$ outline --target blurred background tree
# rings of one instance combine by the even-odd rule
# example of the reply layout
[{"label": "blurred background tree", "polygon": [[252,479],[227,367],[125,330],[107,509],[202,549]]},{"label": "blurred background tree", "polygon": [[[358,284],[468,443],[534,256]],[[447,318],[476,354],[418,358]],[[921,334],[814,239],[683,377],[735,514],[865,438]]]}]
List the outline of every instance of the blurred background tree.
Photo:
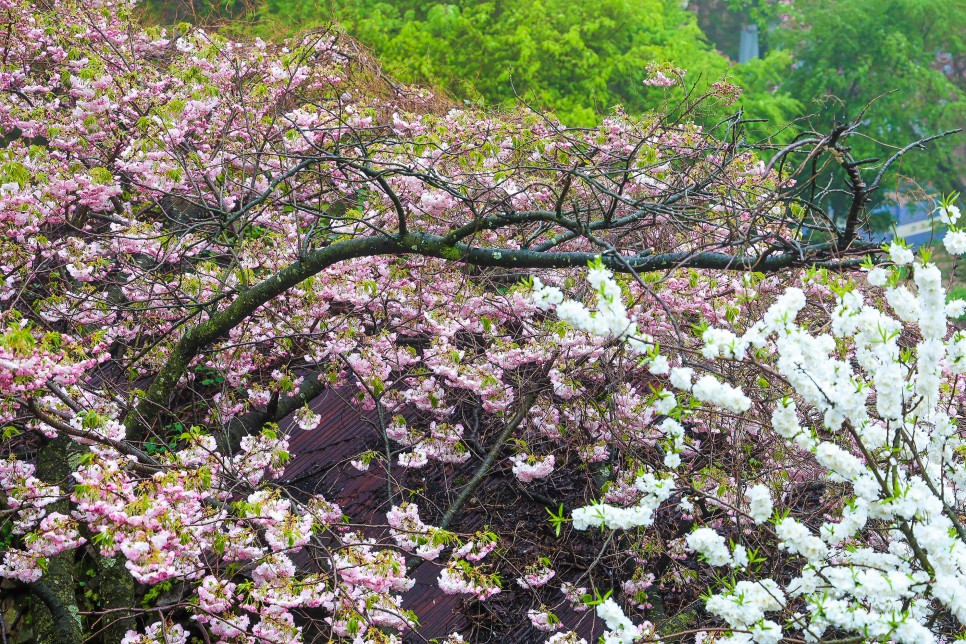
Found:
[{"label": "blurred background tree", "polygon": [[[500,107],[522,100],[537,109],[552,112],[568,126],[592,126],[617,105],[634,114],[680,100],[686,90],[644,85],[649,63],[687,70],[686,84],[700,92],[725,77],[743,90],[735,106],[745,118],[765,121],[749,125],[749,137],[775,131],[778,125],[792,123],[773,138],[780,145],[806,129],[827,132],[834,124],[851,121],[865,109],[864,141],[857,139],[853,153],[858,160],[871,156],[876,141],[900,145],[966,123],[966,4],[959,0],[653,0],[329,0],[183,0],[179,3],[149,0],[149,13],[156,22],[221,22],[227,29],[267,36],[283,36],[335,22],[373,51],[390,75],[403,82],[430,86],[455,100]],[[966,177],[966,149],[961,136],[930,143],[929,153],[909,155],[889,179],[893,201],[922,201],[937,193],[963,190]],[[742,31],[757,33],[753,57],[740,55]],[[724,108],[702,114],[709,125],[726,115]],[[929,179],[923,186],[902,177]],[[833,212],[838,209],[833,196],[828,202]]]},{"label": "blurred background tree", "polygon": [[[734,13],[759,26],[764,51],[786,50],[794,61],[781,84],[781,91],[800,100],[810,123],[818,131],[828,130],[833,124],[851,121],[869,104],[864,119],[868,139],[855,141],[854,156],[859,159],[873,155],[874,139],[891,143],[910,142],[931,134],[959,127],[966,123],[966,3],[958,0],[726,0]],[[966,149],[962,135],[930,143],[928,154],[907,155],[897,172],[904,176],[928,178],[936,192],[962,191],[966,174]],[[707,10],[716,0],[693,3],[699,12],[699,24],[706,26],[711,38],[714,18]],[[908,191],[909,186],[898,185],[900,192]]]},{"label": "blurred background tree", "polygon": [[267,0],[263,16],[303,29],[332,21],[340,23],[353,35],[372,48],[392,75],[404,82],[426,84],[447,90],[455,98],[499,106],[521,99],[539,109],[552,111],[567,125],[584,126],[596,123],[617,104],[634,113],[655,107],[667,98],[664,89],[644,86],[647,63],[664,63],[687,70],[687,79],[701,90],[729,75],[744,89],[747,117],[787,120],[801,112],[801,104],[780,90],[778,83],[792,65],[790,57],[780,51],[739,71],[728,58],[715,51],[698,26],[694,12],[685,9],[679,0],[515,0],[435,2],[423,0]]}]

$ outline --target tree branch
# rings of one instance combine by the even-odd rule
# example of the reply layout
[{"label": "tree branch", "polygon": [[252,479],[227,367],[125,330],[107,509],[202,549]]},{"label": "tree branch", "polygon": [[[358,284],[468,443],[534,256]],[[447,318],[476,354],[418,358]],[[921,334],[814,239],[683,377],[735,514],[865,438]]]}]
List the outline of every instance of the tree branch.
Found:
[{"label": "tree branch", "polygon": [[[489,249],[458,243],[446,243],[446,237],[424,233],[411,233],[401,239],[390,237],[366,237],[347,240],[316,250],[242,293],[226,309],[212,314],[209,320],[189,329],[175,346],[142,400],[124,419],[127,440],[142,440],[168,402],[182,376],[192,361],[204,347],[226,334],[260,307],[303,281],[340,262],[362,257],[412,254],[468,263],[477,266],[500,267],[514,270],[542,268],[582,268],[601,254],[588,252],[541,252],[533,250],[505,248]],[[814,265],[835,270],[859,265],[861,259],[817,261],[803,253],[826,248],[817,246],[794,253],[749,256],[710,252],[684,252],[624,257],[604,255],[604,265],[617,272],[666,270],[680,268],[695,268],[723,270],[773,272],[796,266]]]},{"label": "tree branch", "polygon": [[526,395],[523,400],[520,408],[503,429],[490,450],[472,478],[463,489],[457,498],[449,507],[437,526],[441,529],[447,529],[462,508],[481,483],[498,457],[503,446],[514,430],[518,427],[537,400],[537,393],[533,392]]}]

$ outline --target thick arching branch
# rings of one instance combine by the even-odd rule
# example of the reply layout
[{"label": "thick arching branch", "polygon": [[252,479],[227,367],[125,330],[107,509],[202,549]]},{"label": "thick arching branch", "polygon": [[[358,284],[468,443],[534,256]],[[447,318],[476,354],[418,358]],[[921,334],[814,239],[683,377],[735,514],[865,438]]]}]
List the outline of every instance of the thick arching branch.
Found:
[{"label": "thick arching branch", "polygon": [[[207,346],[240,324],[258,308],[310,277],[333,265],[351,259],[370,256],[413,254],[467,263],[471,265],[512,269],[573,268],[585,266],[600,254],[588,252],[544,252],[507,248],[492,249],[459,244],[448,244],[443,236],[412,233],[403,238],[387,237],[367,237],[339,242],[313,252],[241,294],[225,309],[215,313],[206,321],[189,329],[173,349],[142,400],[124,419],[128,440],[141,440],[168,402],[180,379],[194,358]],[[615,257],[603,255],[604,264],[616,272],[665,270],[684,268],[771,272],[798,266],[816,265],[834,269],[856,266],[863,258],[841,259],[806,256],[798,252],[750,256],[708,252],[679,252],[643,256]]]}]

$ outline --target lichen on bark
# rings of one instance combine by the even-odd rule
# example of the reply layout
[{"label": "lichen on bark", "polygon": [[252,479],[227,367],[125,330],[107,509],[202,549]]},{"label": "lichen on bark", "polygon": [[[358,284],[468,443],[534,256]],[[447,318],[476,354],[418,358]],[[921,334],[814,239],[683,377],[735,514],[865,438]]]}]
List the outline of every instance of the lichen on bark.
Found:
[{"label": "lichen on bark", "polygon": [[[79,587],[77,577],[76,550],[71,549],[49,558],[43,576],[31,586],[33,592],[32,613],[34,627],[38,644],[79,644],[84,641],[83,624],[76,598],[76,592]],[[59,485],[64,490],[71,472],[70,461],[71,451],[76,445],[69,437],[62,436],[46,442],[37,455],[37,475],[43,482]],[[66,497],[47,506],[48,512],[70,513]]]}]

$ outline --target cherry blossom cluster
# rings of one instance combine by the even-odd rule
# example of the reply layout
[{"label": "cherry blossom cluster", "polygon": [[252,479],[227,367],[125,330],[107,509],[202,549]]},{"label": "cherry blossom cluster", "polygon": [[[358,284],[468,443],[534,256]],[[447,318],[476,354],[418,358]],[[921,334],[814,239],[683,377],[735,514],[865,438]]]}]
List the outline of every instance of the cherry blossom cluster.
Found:
[{"label": "cherry blossom cluster", "polygon": [[[778,511],[767,485],[749,486],[728,512],[733,518],[745,514],[745,539],[754,533],[798,562],[798,574],[786,582],[755,574],[754,555],[744,543],[726,540],[723,522],[694,528],[686,543],[706,564],[736,571],[706,601],[705,610],[723,619],[735,632],[723,641],[777,643],[788,633],[801,633],[809,641],[819,641],[828,630],[902,642],[938,641],[936,616],[945,614],[965,625],[964,595],[966,534],[958,510],[964,495],[963,437],[951,413],[962,387],[962,333],[950,331],[946,315],[961,308],[957,301],[948,304],[939,269],[898,242],[889,249],[893,267],[869,266],[868,283],[881,290],[863,294],[854,281],[816,271],[807,277],[806,284],[821,284],[834,300],[823,326],[800,324],[809,301],[802,289],[790,286],[742,333],[712,327],[701,333],[703,357],[715,363],[742,362],[751,353],[773,378],[780,378],[787,393],[772,409],[768,430],[791,449],[807,455],[845,495],[838,512],[814,524]],[[653,495],[628,510],[599,503],[572,511],[575,529],[602,526],[619,530],[651,525],[654,512],[670,495],[653,496],[654,484],[642,480]],[[669,386],[692,394],[704,408],[738,412],[749,410],[752,401],[739,389],[706,375],[692,386],[692,368],[673,367]],[[605,605],[612,641],[635,641],[639,636],[618,605]],[[665,476],[667,490],[688,485],[675,479],[673,467]],[[695,391],[703,379],[711,393]],[[684,411],[690,415],[706,413],[693,407]],[[587,332],[608,333],[585,326]],[[558,308],[567,301],[556,297]]]},{"label": "cherry blossom cluster", "polygon": [[[942,373],[903,379],[910,363],[894,337],[879,347],[872,326],[893,335],[901,323],[867,313],[847,292],[834,320],[865,366],[873,365],[881,426],[860,419],[856,375],[826,339],[789,341],[795,297],[741,334],[737,327],[778,287],[757,277],[683,270],[625,280],[595,261],[583,292],[572,293],[569,270],[535,270],[521,283],[491,268],[506,252],[598,252],[613,242],[625,256],[726,247],[781,227],[760,221],[782,187],[776,171],[692,122],[612,113],[596,128],[572,130],[549,118],[524,112],[496,116],[442,104],[426,92],[382,85],[383,76],[351,42],[334,33],[316,32],[286,43],[236,42],[202,28],[142,28],[129,0],[5,0],[0,87],[0,299],[0,510],[3,584],[43,584],[48,561],[108,561],[136,582],[138,611],[125,641],[298,642],[309,618],[332,640],[387,642],[419,623],[404,601],[415,563],[437,566],[440,591],[482,601],[504,591],[527,597],[531,624],[556,629],[551,596],[581,608],[591,582],[569,577],[496,526],[466,534],[434,525],[439,499],[400,501],[419,474],[472,473],[491,450],[508,484],[532,491],[573,470],[610,485],[589,491],[571,516],[575,529],[651,527],[669,504],[695,518],[703,504],[750,518],[757,531],[780,510],[780,495],[763,484],[743,488],[718,470],[688,472],[692,462],[755,405],[755,393],[658,348],[679,334],[679,319],[707,323],[698,352],[706,360],[739,361],[780,343],[774,367],[793,383],[798,397],[776,411],[775,432],[855,489],[858,500],[815,536],[787,517],[774,528],[789,554],[814,558],[814,572],[785,596],[819,597],[833,557],[847,558],[839,546],[870,521],[919,520],[905,516],[937,487],[957,486],[953,421],[924,413],[948,398]],[[312,403],[321,383],[368,415],[378,440],[347,459],[367,476],[385,476],[389,511],[372,521],[346,516],[333,500],[286,482],[293,432],[317,431],[324,420]],[[916,498],[879,505],[854,444],[802,428],[798,405],[820,411],[833,432],[851,426],[874,452],[897,440],[901,417],[914,446],[942,444],[945,459],[890,482]],[[873,273],[902,322],[926,329],[921,362],[966,370],[966,340],[942,344],[934,275],[916,268],[915,287],[898,284],[899,273]],[[596,606],[613,642],[650,636],[649,625],[634,626],[613,599]],[[702,551],[709,564],[724,558],[715,540],[671,543],[675,558]],[[635,597],[665,580],[649,579],[640,556],[624,593]],[[947,546],[936,517],[919,538],[930,558]],[[658,88],[682,82],[683,71],[654,69],[647,83]],[[809,603],[810,628],[848,628]],[[931,569],[961,583],[955,557]],[[119,613],[94,605],[67,610],[99,618]],[[827,600],[869,604],[854,588]],[[551,642],[584,641],[563,624]],[[874,557],[859,554],[850,566],[872,571]],[[830,404],[806,383],[812,377],[829,391]],[[912,263],[911,251],[895,245],[896,263]],[[911,446],[897,460],[931,458]],[[950,202],[942,214],[954,225],[958,212]],[[740,559],[738,543],[728,549],[729,565]],[[909,575],[921,575],[922,563],[908,562]],[[475,269],[460,262],[479,251]],[[947,513],[924,504],[930,518]]]}]

